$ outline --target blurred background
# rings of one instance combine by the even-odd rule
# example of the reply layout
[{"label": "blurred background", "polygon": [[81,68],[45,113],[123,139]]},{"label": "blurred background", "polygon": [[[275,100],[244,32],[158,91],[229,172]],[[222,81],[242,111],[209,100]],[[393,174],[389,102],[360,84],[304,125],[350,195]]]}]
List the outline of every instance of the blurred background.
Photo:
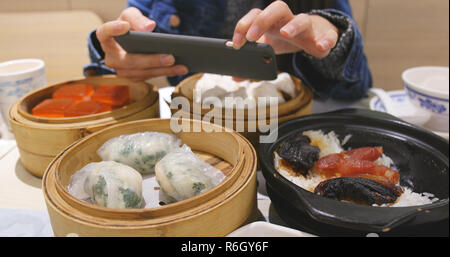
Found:
[{"label": "blurred background", "polygon": [[[64,81],[82,76],[82,67],[89,62],[87,47],[87,34],[104,22],[116,19],[126,5],[126,0],[1,0],[0,4],[0,62],[22,58],[39,58],[45,61],[48,84]],[[430,65],[449,66],[449,0],[350,0],[354,16],[362,33],[365,45],[365,49],[374,80],[374,86],[388,90],[402,89],[401,72],[408,67]],[[159,86],[165,86],[166,82],[161,77],[152,81]]]}]

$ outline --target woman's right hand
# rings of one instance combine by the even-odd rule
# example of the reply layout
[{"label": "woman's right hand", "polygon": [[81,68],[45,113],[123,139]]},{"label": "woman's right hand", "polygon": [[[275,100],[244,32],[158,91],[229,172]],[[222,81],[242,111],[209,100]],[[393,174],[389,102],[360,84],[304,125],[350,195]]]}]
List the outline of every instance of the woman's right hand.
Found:
[{"label": "woman's right hand", "polygon": [[109,67],[115,69],[118,76],[129,78],[136,81],[142,81],[153,77],[164,76],[184,75],[188,73],[187,67],[183,65],[175,65],[175,60],[173,55],[165,54],[136,54],[128,53],[115,41],[113,37],[125,34],[130,30],[145,32],[149,32],[154,30],[156,23],[143,15],[137,8],[129,7],[123,11],[117,20],[108,22],[100,26],[96,32],[97,37],[105,54],[105,64]]}]

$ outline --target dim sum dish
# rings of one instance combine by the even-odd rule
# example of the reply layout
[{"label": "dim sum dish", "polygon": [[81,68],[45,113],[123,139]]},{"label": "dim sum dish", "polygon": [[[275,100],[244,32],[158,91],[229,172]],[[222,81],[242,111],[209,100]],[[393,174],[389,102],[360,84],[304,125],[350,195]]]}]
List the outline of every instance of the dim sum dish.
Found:
[{"label": "dim sum dish", "polygon": [[167,153],[180,147],[181,141],[175,136],[171,134],[155,132],[144,132],[132,134],[124,135],[110,139],[106,142],[96,151],[103,161],[115,161],[129,166],[144,174],[154,173],[156,163],[164,157]]},{"label": "dim sum dish", "polygon": [[282,124],[276,132],[278,139],[272,144],[261,144],[260,151],[262,170],[267,183],[268,192],[274,204],[291,224],[296,223],[295,215],[306,215],[325,227],[346,229],[352,231],[385,232],[398,230],[440,221],[448,220],[448,175],[449,169],[448,152],[449,142],[432,133],[382,113],[370,111],[349,109],[341,111],[311,115],[295,119]]},{"label": "dim sum dish", "polygon": [[[259,141],[260,131],[265,131],[258,120],[265,116],[265,124],[281,123],[288,120],[305,115],[310,114],[312,110],[313,94],[311,90],[298,78],[292,75],[285,73],[281,73],[277,79],[272,81],[244,81],[240,83],[234,83],[230,77],[209,74],[199,73],[188,77],[180,82],[176,87],[171,96],[173,103],[175,99],[184,99],[183,104],[176,104],[170,105],[172,114],[193,119],[212,120],[239,132],[243,135],[256,147]],[[221,103],[225,96],[243,97],[249,105],[244,105],[242,109],[235,105],[232,106],[228,105],[223,108],[217,105],[208,105],[212,103],[205,100],[209,96],[215,96]],[[250,108],[256,97],[266,97],[268,96],[275,96],[279,98],[277,109],[273,108],[271,113],[270,106],[266,106],[266,108]],[[245,85],[249,86],[248,91]]]},{"label": "dim sum dish", "polygon": [[[265,98],[264,104],[269,105],[271,99],[276,99],[276,103],[282,104],[296,97],[297,93],[296,86],[291,76],[287,73],[280,73],[275,80],[259,81],[244,80],[240,82],[237,82],[233,80],[232,76],[205,73],[196,83],[194,90],[194,102],[200,104],[214,104],[216,101],[209,101],[208,98],[213,97],[220,100],[221,105],[227,108],[255,108],[258,104],[258,98]],[[228,97],[240,97],[248,103],[248,105],[227,105],[230,103],[224,100]]]},{"label": "dim sum dish", "polygon": [[[130,99],[130,89],[128,85],[100,85],[95,90],[94,85],[73,83],[59,86],[55,90],[51,95],[51,98],[46,98],[32,108],[31,112],[35,116],[46,118],[58,118],[83,116],[96,114],[109,111],[122,107],[129,103]],[[73,102],[68,102],[69,99]]]},{"label": "dim sum dish", "polygon": [[[278,98],[278,117],[290,116],[303,110],[302,114],[307,113],[311,111],[312,97],[312,91],[307,87],[297,78],[287,73],[280,73],[277,79],[272,81],[255,81],[245,80],[241,82],[232,81],[232,77],[213,74],[198,73],[185,79],[177,85],[172,95],[172,99],[176,97],[184,97],[190,104],[192,110],[185,110],[176,105],[172,111],[173,112],[181,110],[202,115],[214,115],[220,113],[227,119],[237,119],[224,110],[229,109],[241,109],[244,119],[254,119],[260,117],[255,108],[257,105],[257,97],[267,98],[265,104],[268,105],[269,101],[268,97],[274,97]],[[238,104],[232,105],[226,105],[224,101],[225,97],[240,98],[245,101],[246,105],[239,106]],[[211,102],[207,100],[210,97],[214,97],[220,100],[221,106],[217,105],[216,101]],[[266,118],[270,118],[271,113],[267,111],[263,114]]]},{"label": "dim sum dish", "polygon": [[[18,107],[18,113],[31,121],[54,124],[61,124],[71,122],[88,121],[105,118],[110,116],[121,117],[126,116],[131,110],[131,112],[141,109],[152,100],[154,93],[151,86],[145,83],[133,82],[123,78],[117,78],[114,76],[96,76],[78,80],[74,80],[56,84],[39,89],[23,97]],[[51,106],[41,106],[45,101],[52,100],[61,100],[63,99],[71,99],[75,102],[70,106],[59,105]],[[59,115],[52,115],[53,108],[58,111],[64,107],[64,111]]]},{"label": "dim sum dish", "polygon": [[[65,148],[80,138],[111,125],[127,121],[159,117],[159,94],[153,86],[144,82],[135,82],[125,78],[121,78],[111,75],[89,77],[81,79],[62,82],[44,87],[31,92],[12,105],[9,111],[9,119],[17,144],[21,160],[26,170],[36,176],[41,177],[48,165],[55,156]],[[125,92],[129,92],[130,103],[121,107],[112,104],[111,99],[117,102],[122,102],[122,98],[114,97],[115,93],[123,91],[122,86],[126,88]],[[107,90],[101,94],[96,96],[97,101],[93,101],[92,98],[101,85],[120,85],[117,90]],[[104,100],[108,102],[100,102]]]},{"label": "dim sum dish", "polygon": [[43,188],[54,233],[58,236],[64,236],[69,233],[75,233],[84,236],[225,236],[243,224],[251,214],[256,203],[256,154],[254,149],[246,139],[237,133],[230,131],[225,131],[213,124],[192,120],[182,120],[190,126],[199,125],[204,129],[199,132],[172,132],[170,119],[152,119],[124,123],[109,127],[86,137],[66,149],[55,158],[48,168],[43,178]]},{"label": "dim sum dish", "polygon": [[99,205],[110,208],[117,208],[121,209],[130,208],[140,208],[142,203],[142,176],[137,171],[130,167],[113,161],[103,161],[101,162],[93,162],[88,164],[71,177],[71,181],[68,187],[68,191],[77,198]]},{"label": "dim sum dish", "polygon": [[[103,144],[97,152],[103,161],[90,163],[72,175],[68,187],[69,193],[81,200],[105,207],[123,209],[154,207],[156,202],[158,207],[162,201],[166,204],[184,200],[208,191],[222,182],[225,177],[222,171],[202,160],[186,145],[180,146],[181,140],[172,134],[157,132],[142,132],[114,137]],[[152,188],[156,187],[160,190],[162,197],[156,197],[152,193]],[[150,192],[150,194],[143,196],[142,191],[143,184],[148,188],[143,192]],[[150,174],[155,173],[157,174],[144,177],[145,182],[139,173]],[[147,199],[148,203],[144,205],[141,204],[143,198]]]},{"label": "dim sum dish", "polygon": [[170,152],[166,155],[155,166],[156,178],[162,192],[169,198],[171,202],[181,201],[193,197],[209,190],[219,184],[225,177],[222,172],[206,162],[202,161],[197,155],[195,155],[187,145],[183,145],[183,146]]}]

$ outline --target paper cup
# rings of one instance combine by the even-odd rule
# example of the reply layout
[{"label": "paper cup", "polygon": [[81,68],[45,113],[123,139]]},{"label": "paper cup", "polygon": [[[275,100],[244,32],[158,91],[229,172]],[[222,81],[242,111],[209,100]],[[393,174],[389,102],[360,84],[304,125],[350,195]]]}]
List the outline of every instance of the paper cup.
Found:
[{"label": "paper cup", "polygon": [[[45,65],[43,61],[38,59],[19,59],[17,60],[13,60],[0,63],[0,119],[0,128],[5,127],[6,126],[10,132],[11,128],[8,119],[8,111],[10,106],[26,94],[30,92],[46,85],[45,69]],[[2,134],[5,134],[4,130]],[[5,138],[5,135],[1,136]]]}]

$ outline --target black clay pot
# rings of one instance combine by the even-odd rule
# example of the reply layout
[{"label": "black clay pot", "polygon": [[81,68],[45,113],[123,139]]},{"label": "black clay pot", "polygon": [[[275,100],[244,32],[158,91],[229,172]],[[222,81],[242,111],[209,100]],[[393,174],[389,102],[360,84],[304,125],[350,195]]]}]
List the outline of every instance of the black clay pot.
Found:
[{"label": "black clay pot", "polygon": [[[347,109],[340,111],[310,115],[291,120],[280,125],[270,136],[276,139],[274,143],[266,144],[260,144],[259,157],[263,174],[266,180],[269,195],[275,207],[284,208],[280,211],[291,220],[296,220],[301,215],[309,217],[316,223],[352,231],[385,232],[395,229],[422,226],[442,221],[448,220],[449,206],[448,192],[449,188],[449,145],[448,141],[432,133],[383,113],[359,109]],[[281,142],[293,134],[302,131],[319,129],[325,132],[333,131],[338,135],[341,142],[346,135],[352,135],[343,148],[354,148],[366,146],[382,146],[386,155],[392,158],[400,173],[400,184],[412,188],[414,192],[430,192],[441,200],[430,204],[406,207],[378,207],[366,206],[329,199],[312,193],[301,188],[285,178],[275,170],[273,160],[273,152],[277,150]]]}]

